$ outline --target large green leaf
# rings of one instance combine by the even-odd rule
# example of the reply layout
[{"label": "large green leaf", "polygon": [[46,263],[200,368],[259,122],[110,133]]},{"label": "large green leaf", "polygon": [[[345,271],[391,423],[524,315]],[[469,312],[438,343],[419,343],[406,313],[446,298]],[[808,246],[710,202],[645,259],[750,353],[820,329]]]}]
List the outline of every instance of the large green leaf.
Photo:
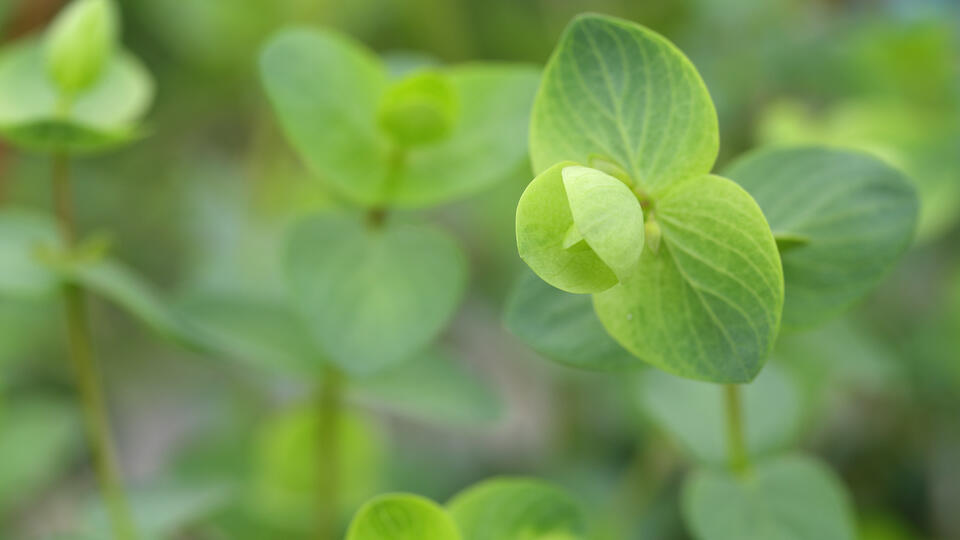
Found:
[{"label": "large green leaf", "polygon": [[688,523],[697,540],[852,540],[855,536],[851,505],[842,485],[829,469],[818,462],[806,457],[789,456],[759,464],[749,475],[737,477],[724,470],[700,469],[688,480],[683,493],[683,508]]},{"label": "large green leaf", "polygon": [[465,258],[455,241],[440,230],[426,226],[387,223],[381,227],[370,226],[358,217],[327,215],[304,221],[293,232],[288,246],[286,265],[292,293],[316,341],[333,362],[351,374],[368,374],[406,359],[430,343],[445,326],[458,305],[466,279]]},{"label": "large green leaf", "polygon": [[500,478],[483,482],[467,489],[453,498],[447,505],[465,540],[581,540],[587,538],[587,524],[581,508],[575,499],[562,490],[539,480],[518,478]]},{"label": "large green leaf", "polygon": [[52,219],[44,214],[25,209],[8,208],[0,210],[0,296],[43,296],[53,292],[59,282],[58,275],[41,259],[44,251],[51,253],[58,249],[61,244],[58,231]]},{"label": "large green leaf", "polygon": [[[641,407],[664,430],[669,433],[699,460],[714,464],[722,464],[728,460],[723,401],[723,388],[715,384],[678,378],[657,370],[650,370],[641,377],[638,388],[638,396]],[[759,456],[784,448],[794,440],[801,427],[802,411],[801,397],[796,384],[787,372],[775,364],[768,365],[752,383],[743,387],[743,410],[747,447],[751,456]]]},{"label": "large green leaf", "polygon": [[139,137],[141,133],[136,125],[151,103],[154,91],[152,77],[137,59],[125,51],[118,51],[94,85],[76,96],[67,112],[60,110],[58,93],[46,72],[43,47],[37,39],[29,38],[4,49],[0,55],[0,133],[17,145],[39,152],[66,151],[73,153],[91,152],[108,148]]},{"label": "large green leaf", "polygon": [[389,494],[380,496],[372,500],[359,510],[348,529],[347,540],[461,540],[461,536],[449,514],[441,507],[428,499],[419,496],[407,494]]},{"label": "large green leaf", "polygon": [[555,289],[528,270],[518,279],[508,299],[504,318],[507,328],[523,342],[548,359],[577,368],[606,371],[620,371],[642,367],[644,363],[626,351],[610,337],[598,319],[589,296],[571,294]]},{"label": "large green leaf", "polygon": [[388,172],[389,142],[377,125],[376,112],[379,99],[387,84],[386,69],[371,52],[337,32],[302,29],[292,29],[281,32],[266,45],[260,59],[261,76],[275,111],[290,141],[313,171],[350,198],[364,204],[376,204],[381,200]]},{"label": "large green leaf", "polygon": [[547,66],[533,110],[530,139],[530,149],[535,171],[541,172],[559,161],[571,160],[590,165],[597,159],[615,164],[624,171],[648,194],[653,195],[672,183],[700,176],[709,172],[717,156],[719,144],[717,115],[708,92],[696,69],[680,51],[662,36],[633,23],[599,15],[585,15],[577,18],[568,26]]},{"label": "large green leaf", "polygon": [[495,392],[477,377],[458,365],[448,354],[429,350],[421,358],[407,362],[372,376],[351,381],[351,393],[359,401],[368,404],[381,406],[387,411],[421,420],[461,427],[465,425],[489,422],[497,419],[501,412],[501,405]]},{"label": "large green leaf", "polygon": [[797,328],[809,327],[837,314],[862,297],[880,281],[911,243],[918,211],[915,192],[909,181],[898,171],[876,158],[860,152],[816,147],[798,147],[763,150],[749,155],[732,165],[726,173],[751,193],[760,205],[776,236],[795,238],[795,245],[782,253],[786,292],[783,323],[786,327]]},{"label": "large green leaf", "polygon": [[714,176],[704,176],[673,185],[656,201],[655,218],[662,235],[658,250],[645,249],[638,269],[631,278],[594,297],[594,304],[600,319],[613,337],[636,356],[664,370],[681,376],[715,382],[747,382],[753,379],[764,365],[778,331],[783,301],[783,276],[774,238],[759,207],[744,190],[729,180]]}]

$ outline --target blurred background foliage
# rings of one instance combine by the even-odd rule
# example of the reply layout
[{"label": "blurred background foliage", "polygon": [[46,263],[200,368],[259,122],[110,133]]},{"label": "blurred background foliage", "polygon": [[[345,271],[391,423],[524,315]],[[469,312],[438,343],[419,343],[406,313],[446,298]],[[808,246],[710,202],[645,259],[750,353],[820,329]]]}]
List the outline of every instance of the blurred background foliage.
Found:
[{"label": "blurred background foliage", "polygon": [[[770,366],[747,393],[749,443],[756,453],[803,447],[827,459],[852,489],[863,540],[960,538],[960,172],[960,6],[949,0],[601,0],[206,0],[200,1],[120,0],[127,43],[158,79],[157,102],[149,118],[150,137],[124,150],[76,162],[78,219],[84,232],[108,231],[121,258],[144,273],[183,314],[229,321],[221,336],[233,354],[210,358],[169,345],[109,304],[93,304],[96,336],[123,463],[142,525],[152,538],[230,539],[301,538],[309,531],[316,449],[313,387],[303,377],[305,350],[274,300],[284,292],[279,270],[281,241],[291,220],[340,205],[321,179],[311,177],[281,135],[257,76],[256,60],[261,44],[278,28],[292,24],[336,27],[392,58],[391,63],[493,59],[543,63],[572,15],[591,10],[632,19],[667,36],[689,55],[707,82],[721,116],[721,163],[758,144],[810,141],[867,148],[903,168],[915,181],[923,202],[920,230],[908,257],[863,306],[820,331],[783,336]],[[715,460],[721,448],[717,389],[649,370],[628,378],[586,373],[545,362],[504,329],[500,316],[521,266],[515,251],[512,214],[531,173],[526,168],[481,195],[425,212],[454,230],[469,252],[470,282],[466,300],[438,348],[402,370],[351,385],[349,396],[358,405],[342,427],[345,517],[371,495],[388,490],[413,491],[441,501],[478,479],[501,474],[536,474],[573,489],[590,506],[598,533],[607,538],[686,538],[676,499],[679,482],[692,460]],[[0,538],[49,538],[78,529],[95,538],[105,525],[88,462],[61,339],[60,307],[54,299],[0,299]],[[48,160],[0,146],[0,204],[48,209]],[[41,28],[61,5],[59,0],[0,0],[0,40],[6,42]],[[663,406],[663,395],[686,395],[689,410]],[[233,303],[209,302],[210,292],[229,293]],[[596,343],[615,363],[617,352]]]}]

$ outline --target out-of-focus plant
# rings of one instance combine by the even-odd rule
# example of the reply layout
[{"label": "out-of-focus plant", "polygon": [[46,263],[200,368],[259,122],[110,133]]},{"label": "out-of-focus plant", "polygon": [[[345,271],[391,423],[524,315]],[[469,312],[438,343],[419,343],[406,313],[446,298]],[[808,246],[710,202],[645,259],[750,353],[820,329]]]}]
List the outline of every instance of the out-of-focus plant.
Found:
[{"label": "out-of-focus plant", "polygon": [[707,463],[717,463],[718,447],[726,442],[728,469],[707,465],[689,476],[683,493],[685,518],[694,535],[704,539],[759,538],[771,535],[801,539],[854,537],[854,525],[847,496],[833,473],[810,457],[765,455],[790,439],[798,406],[782,374],[771,370],[747,388],[744,401],[740,385],[754,381],[768,359],[780,328],[804,329],[832,316],[868,293],[910,244],[918,207],[912,187],[901,173],[877,159],[858,152],[812,147],[778,148],[750,153],[718,176],[709,174],[718,151],[717,119],[709,94],[692,64],[664,38],[638,25],[590,14],[571,22],[547,67],[534,108],[530,145],[536,176],[520,199],[517,211],[517,242],[520,256],[544,282],[569,293],[593,294],[592,302],[562,297],[562,292],[524,278],[507,308],[507,325],[546,356],[581,368],[620,371],[649,363],[671,374],[725,386],[686,381],[655,373],[645,377],[646,404],[653,415]]},{"label": "out-of-focus plant", "polygon": [[50,155],[55,219],[32,210],[13,208],[0,209],[0,294],[9,299],[44,298],[59,292],[65,305],[69,349],[100,486],[108,509],[114,537],[128,539],[138,537],[121,478],[93,347],[87,311],[87,294],[90,290],[116,303],[154,329],[175,340],[191,342],[190,332],[136,275],[108,256],[109,243],[102,234],[83,238],[75,225],[70,166],[72,156],[105,151],[134,141],[142,135],[141,119],[153,97],[153,80],[138,60],[119,46],[119,18],[112,0],[75,0],[61,12],[43,37],[29,36],[0,51],[0,135],[20,149]]},{"label": "out-of-focus plant", "polygon": [[566,492],[542,481],[522,478],[498,478],[485,481],[470,487],[452,498],[445,507],[418,496],[406,494],[389,494],[376,497],[363,506],[355,515],[348,531],[347,540],[402,540],[411,539],[460,540],[573,540],[587,538],[589,530],[588,523],[579,502]]}]

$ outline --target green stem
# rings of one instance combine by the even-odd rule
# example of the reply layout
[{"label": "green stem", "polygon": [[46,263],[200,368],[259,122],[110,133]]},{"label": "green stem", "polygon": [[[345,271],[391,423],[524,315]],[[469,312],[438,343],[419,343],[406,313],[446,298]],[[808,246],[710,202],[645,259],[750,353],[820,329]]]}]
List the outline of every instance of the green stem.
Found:
[{"label": "green stem", "polygon": [[328,364],[320,383],[318,401],[318,504],[318,540],[335,540],[338,531],[340,500],[339,496],[340,442],[340,421],[343,404],[343,375],[339,369]]},{"label": "green stem", "polygon": [[728,384],[724,386],[727,424],[727,445],[731,468],[735,473],[742,474],[748,473],[750,469],[750,463],[745,440],[740,389],[738,385]]},{"label": "green stem", "polygon": [[[112,526],[114,538],[118,540],[135,540],[137,536],[132,516],[122,482],[106,410],[105,400],[93,352],[91,334],[87,314],[85,293],[81,287],[73,283],[65,283],[62,288],[68,333],[69,354],[74,370],[88,436],[94,456],[94,467],[106,504]],[[53,170],[53,191],[55,211],[66,248],[71,249],[75,246],[76,236],[69,176],[69,157],[59,153],[54,157]]]}]

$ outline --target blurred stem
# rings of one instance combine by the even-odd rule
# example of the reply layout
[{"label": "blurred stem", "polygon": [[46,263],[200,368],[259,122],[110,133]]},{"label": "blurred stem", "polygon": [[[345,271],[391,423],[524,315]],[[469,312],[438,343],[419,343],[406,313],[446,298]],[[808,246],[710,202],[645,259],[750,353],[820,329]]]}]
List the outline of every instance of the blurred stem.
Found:
[{"label": "blurred stem", "polygon": [[745,442],[744,427],[740,390],[739,386],[735,384],[728,384],[724,386],[727,424],[727,443],[731,469],[738,474],[747,474],[751,468]]},{"label": "blurred stem", "polygon": [[341,371],[328,363],[320,383],[318,401],[318,476],[318,540],[335,540],[338,530],[340,500],[339,496],[340,442],[340,421],[343,402],[343,375]]},{"label": "blurred stem", "polygon": [[[87,315],[85,294],[82,288],[74,283],[65,283],[62,287],[67,322],[69,353],[75,374],[88,436],[94,456],[94,467],[106,504],[112,526],[114,538],[118,540],[133,540],[137,538],[133,520],[122,482],[107,415],[105,401],[93,352],[91,334]],[[55,212],[65,246],[68,250],[74,247],[76,240],[76,229],[73,212],[68,156],[64,154],[54,155],[52,179]]]}]

